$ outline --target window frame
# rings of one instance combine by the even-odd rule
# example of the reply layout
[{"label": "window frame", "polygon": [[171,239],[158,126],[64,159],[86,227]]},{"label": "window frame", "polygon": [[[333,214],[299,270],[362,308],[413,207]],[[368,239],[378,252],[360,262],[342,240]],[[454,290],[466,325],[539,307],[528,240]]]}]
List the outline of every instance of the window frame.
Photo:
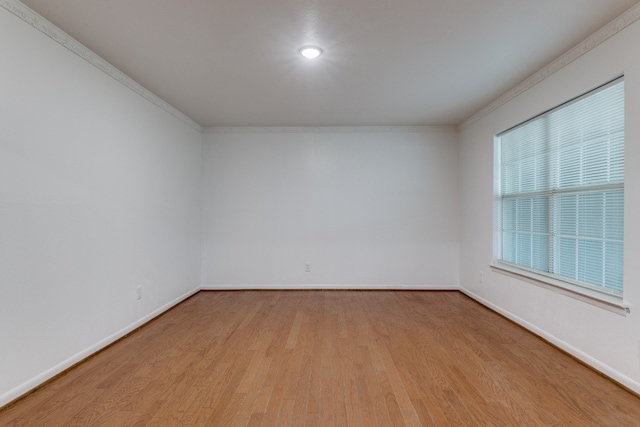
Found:
[{"label": "window frame", "polygon": [[[548,272],[531,268],[503,260],[503,243],[502,211],[505,198],[517,199],[512,195],[504,195],[502,191],[501,136],[535,121],[542,120],[556,111],[561,110],[575,103],[621,82],[624,83],[624,76],[621,75],[578,96],[560,104],[503,131],[498,133],[494,137],[494,196],[493,257],[490,266],[493,271],[519,279],[601,307],[617,313],[626,315],[630,311],[628,305],[624,303],[624,292],[608,291],[605,287],[591,284]],[[552,226],[548,225],[550,256],[549,262],[555,262],[552,247],[554,243],[552,237]],[[551,189],[546,192],[549,198],[563,192]],[[554,208],[548,203],[547,211],[548,215],[555,215]],[[622,183],[616,186],[622,190],[624,198],[624,179]],[[579,191],[575,194],[585,194],[591,190],[587,188],[585,192]],[[624,238],[623,240],[622,256],[624,259]],[[626,115],[625,109],[622,115]]]}]

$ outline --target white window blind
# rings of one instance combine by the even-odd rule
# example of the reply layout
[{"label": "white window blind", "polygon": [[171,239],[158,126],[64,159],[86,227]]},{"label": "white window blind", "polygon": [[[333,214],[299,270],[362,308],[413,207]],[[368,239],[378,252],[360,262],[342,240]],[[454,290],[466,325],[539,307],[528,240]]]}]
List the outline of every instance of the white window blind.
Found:
[{"label": "white window blind", "polygon": [[496,169],[498,189],[498,225],[496,257],[504,263],[552,277],[574,285],[621,297],[623,290],[624,188],[624,80],[620,78],[498,135],[496,139]]}]

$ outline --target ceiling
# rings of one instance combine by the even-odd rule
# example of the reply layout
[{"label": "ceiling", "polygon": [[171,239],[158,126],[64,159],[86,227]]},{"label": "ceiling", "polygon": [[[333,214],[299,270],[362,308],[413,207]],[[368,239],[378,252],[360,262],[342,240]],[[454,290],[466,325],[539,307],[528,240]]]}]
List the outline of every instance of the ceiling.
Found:
[{"label": "ceiling", "polygon": [[[364,126],[457,125],[634,5],[636,0],[237,0],[24,0],[21,1],[161,98],[203,126]],[[297,53],[300,47],[310,44],[321,46],[326,54],[314,61],[305,60]]]}]

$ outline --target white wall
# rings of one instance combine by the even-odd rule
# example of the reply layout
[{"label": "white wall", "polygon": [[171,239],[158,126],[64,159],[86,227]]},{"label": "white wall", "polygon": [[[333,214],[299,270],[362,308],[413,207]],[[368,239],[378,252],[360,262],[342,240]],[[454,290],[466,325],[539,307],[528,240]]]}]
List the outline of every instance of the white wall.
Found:
[{"label": "white wall", "polygon": [[[283,130],[276,132],[253,130],[231,133],[207,133],[204,138],[204,177],[203,260],[202,286],[206,288],[243,287],[342,287],[372,286],[387,287],[457,287],[458,255],[457,153],[456,132],[451,128],[391,129],[339,129],[323,130]],[[311,263],[311,273],[304,272],[304,263]]]},{"label": "white wall", "polygon": [[[640,393],[640,262],[640,145],[640,56],[637,52],[640,35],[640,23],[636,23],[621,32],[479,121],[462,131],[460,137],[461,204],[462,220],[461,257],[461,285],[465,291],[538,333]],[[626,109],[625,253],[624,296],[632,312],[626,317],[549,290],[489,270],[492,252],[493,136],[501,131],[621,74],[625,73]],[[484,271],[484,283],[480,283],[478,274]]]},{"label": "white wall", "polygon": [[[200,249],[201,133],[159,108],[0,7],[0,407],[199,287]],[[143,286],[143,299],[135,300],[137,286]]]},{"label": "white wall", "polygon": [[[465,292],[533,330],[640,393],[640,222],[640,147],[635,143],[640,133],[640,59],[636,52],[640,24],[635,24],[458,134],[451,129],[291,129],[209,133],[202,135],[56,43],[0,7],[0,363],[0,407],[198,289],[237,287],[379,287],[456,288],[460,282]],[[626,317],[488,270],[492,252],[492,147],[494,134],[624,72],[626,76],[627,110],[627,148],[625,298],[632,312]],[[136,301],[136,288],[142,286],[143,298]],[[304,263],[311,263],[311,272],[304,272]]]}]

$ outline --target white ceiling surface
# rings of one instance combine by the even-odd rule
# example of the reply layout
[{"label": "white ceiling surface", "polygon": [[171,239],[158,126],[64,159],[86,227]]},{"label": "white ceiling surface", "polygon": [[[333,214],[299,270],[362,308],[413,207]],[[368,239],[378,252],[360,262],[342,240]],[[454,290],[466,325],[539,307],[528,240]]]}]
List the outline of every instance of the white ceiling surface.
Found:
[{"label": "white ceiling surface", "polygon": [[[110,0],[22,0],[27,5],[152,92],[206,128],[218,126],[362,126],[457,125],[633,6],[637,0]],[[302,59],[297,50],[308,43],[324,48],[325,54],[315,62]]]}]

